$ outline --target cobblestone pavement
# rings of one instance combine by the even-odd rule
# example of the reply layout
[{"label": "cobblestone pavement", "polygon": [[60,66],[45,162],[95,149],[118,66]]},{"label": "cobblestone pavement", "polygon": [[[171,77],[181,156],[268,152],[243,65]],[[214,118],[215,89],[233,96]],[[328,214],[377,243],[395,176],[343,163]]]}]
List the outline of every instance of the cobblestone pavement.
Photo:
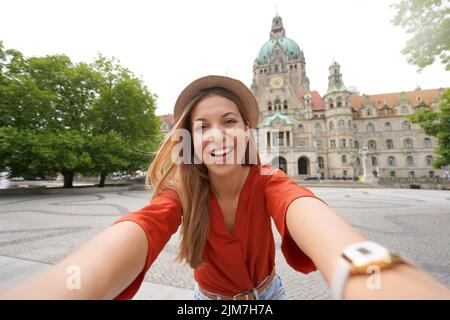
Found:
[{"label": "cobblestone pavement", "polygon": [[[97,193],[81,194],[54,194],[7,196],[0,196],[0,256],[49,264],[53,264],[72,252],[124,214],[142,207],[149,202],[150,191],[101,192]],[[446,191],[430,190],[384,189],[310,188],[315,194],[323,199],[357,229],[370,239],[382,243],[416,262],[442,283],[450,287],[450,193]],[[194,285],[193,273],[189,266],[174,262],[178,246],[178,233],[173,236],[147,274],[145,280],[154,283],[192,290]],[[329,291],[319,272],[304,275],[289,268],[278,248],[276,260],[277,269],[283,280],[289,299],[330,299]],[[275,229],[275,239],[279,249],[280,237]]]}]

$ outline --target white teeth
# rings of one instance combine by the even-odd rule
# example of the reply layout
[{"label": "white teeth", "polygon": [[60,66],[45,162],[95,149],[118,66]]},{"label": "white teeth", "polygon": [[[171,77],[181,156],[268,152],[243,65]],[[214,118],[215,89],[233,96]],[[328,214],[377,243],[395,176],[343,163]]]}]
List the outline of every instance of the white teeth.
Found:
[{"label": "white teeth", "polygon": [[229,148],[216,151],[217,150],[215,150],[210,153],[214,156],[221,156],[225,154],[227,154],[234,148],[229,147]]}]

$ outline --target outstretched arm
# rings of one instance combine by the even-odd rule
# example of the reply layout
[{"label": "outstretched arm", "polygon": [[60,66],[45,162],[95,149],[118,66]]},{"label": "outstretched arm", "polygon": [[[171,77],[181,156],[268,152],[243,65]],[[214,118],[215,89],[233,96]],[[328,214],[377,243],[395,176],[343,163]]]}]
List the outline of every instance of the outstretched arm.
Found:
[{"label": "outstretched arm", "polygon": [[[113,299],[133,281],[144,268],[148,249],[148,242],[145,232],[137,223],[127,221],[110,226],[69,256],[43,273],[25,282],[0,293],[0,299]],[[76,281],[72,283],[73,277],[79,276],[79,289]]]},{"label": "outstretched arm", "polygon": [[[337,261],[345,247],[354,243],[367,240],[353,228],[330,207],[314,197],[302,197],[295,200],[289,205],[286,215],[286,221],[287,227],[295,242],[314,262],[328,283],[330,283]],[[367,285],[368,275],[359,275],[350,277],[346,286],[344,297],[350,299],[450,299],[450,290],[437,282],[417,267],[402,264],[389,269],[381,270],[381,288],[376,290],[369,289]]]}]

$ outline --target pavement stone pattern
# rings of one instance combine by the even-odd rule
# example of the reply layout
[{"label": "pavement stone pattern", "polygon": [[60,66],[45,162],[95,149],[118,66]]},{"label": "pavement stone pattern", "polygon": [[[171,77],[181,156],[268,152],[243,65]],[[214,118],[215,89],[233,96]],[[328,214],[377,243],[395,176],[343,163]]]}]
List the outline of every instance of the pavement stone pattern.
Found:
[{"label": "pavement stone pattern", "polygon": [[[32,275],[61,260],[115,221],[122,215],[145,206],[150,200],[151,191],[138,190],[117,192],[99,192],[79,194],[0,195],[0,290],[24,279],[24,274]],[[369,239],[376,241],[394,250],[417,263],[439,281],[450,287],[450,192],[439,190],[424,190],[377,188],[328,188],[313,187],[308,188],[335,209],[339,214]],[[194,287],[193,270],[188,266],[174,261],[178,248],[178,231],[170,240],[148,272],[143,285],[136,298],[141,299],[152,299],[156,296],[149,293],[151,289],[163,299],[188,299]],[[274,234],[277,247],[276,267],[282,279],[289,299],[331,299],[329,290],[319,271],[305,275],[295,271],[287,265],[280,249],[280,237],[274,227]]]}]

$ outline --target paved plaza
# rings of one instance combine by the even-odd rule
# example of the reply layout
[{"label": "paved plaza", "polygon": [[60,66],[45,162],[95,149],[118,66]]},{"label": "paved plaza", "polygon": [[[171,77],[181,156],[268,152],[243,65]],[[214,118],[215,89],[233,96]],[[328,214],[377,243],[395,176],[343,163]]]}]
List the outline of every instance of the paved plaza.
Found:
[{"label": "paved plaza", "polygon": [[[42,271],[68,255],[124,214],[142,207],[149,202],[150,192],[137,190],[127,191],[79,193],[19,195],[0,195],[0,290]],[[351,224],[370,239],[385,245],[416,262],[438,280],[450,287],[450,192],[440,190],[328,188],[311,187],[310,189],[334,208]],[[192,299],[194,286],[193,271],[187,266],[174,261],[178,248],[178,233],[173,236],[147,274],[136,299]],[[330,292],[318,271],[306,276],[291,269],[285,261],[280,250],[280,237],[274,228],[277,246],[276,265],[285,287],[289,299],[330,299]]]}]

